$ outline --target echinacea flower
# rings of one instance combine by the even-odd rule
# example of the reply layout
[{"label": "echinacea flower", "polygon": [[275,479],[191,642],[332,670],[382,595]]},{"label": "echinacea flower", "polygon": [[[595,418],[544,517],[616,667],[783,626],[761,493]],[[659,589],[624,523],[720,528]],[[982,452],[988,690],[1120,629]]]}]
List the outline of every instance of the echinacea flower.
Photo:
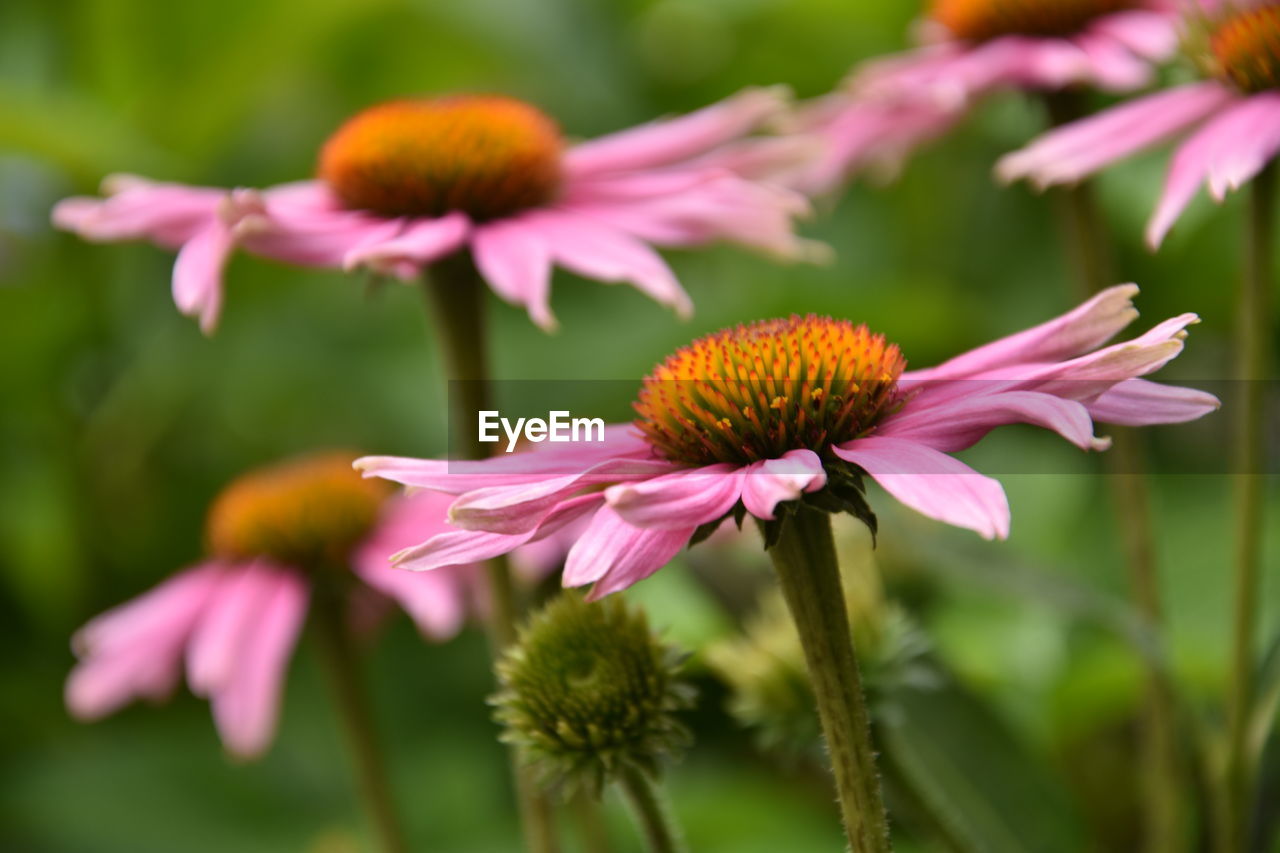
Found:
[{"label": "echinacea flower", "polygon": [[751,89],[695,113],[568,145],[554,121],[526,102],[497,95],[459,95],[398,100],[368,108],[343,124],[320,150],[316,179],[261,190],[196,187],[117,175],[104,181],[105,199],[71,197],[54,208],[54,224],[94,241],[145,239],[178,251],[171,284],[180,311],[197,317],[206,333],[216,326],[223,298],[222,269],[235,248],[287,263],[348,270],[360,268],[411,280],[436,261],[466,250],[497,296],[527,309],[532,320],[546,329],[555,325],[548,298],[553,265],[606,283],[625,282],[683,314],[690,310],[690,300],[654,246],[688,247],[723,239],[793,259],[815,248],[793,234],[793,220],[808,211],[804,198],[765,179],[787,158],[782,145],[751,135],[784,110],[786,98],[778,89]]},{"label": "echinacea flower", "polygon": [[1152,64],[1166,59],[1175,52],[1178,40],[1176,6],[1169,0],[932,0],[919,28],[922,45],[914,50],[869,61],[854,69],[841,90],[798,110],[794,130],[825,140],[825,151],[796,185],[810,193],[826,192],[859,168],[879,166],[894,168],[917,146],[949,131],[982,97],[1004,90],[1051,92],[1082,86],[1127,93],[1149,84],[1153,77]]},{"label": "echinacea flower", "polygon": [[907,372],[900,348],[861,325],[815,316],[757,322],[710,335],[671,355],[643,381],[634,424],[611,426],[600,444],[538,445],[533,450],[471,463],[370,456],[356,463],[366,474],[457,496],[448,513],[454,529],[396,555],[403,568],[422,569],[487,558],[553,534],[571,521],[590,518],[568,555],[562,579],[567,587],[594,583],[593,598],[615,592],[651,575],[700,534],[731,516],[771,522],[794,501],[866,515],[861,478],[868,475],[899,501],[932,518],[994,538],[1007,536],[1011,517],[1002,485],[947,454],[972,446],[998,425],[1023,422],[1051,429],[1083,449],[1103,449],[1108,441],[1094,436],[1093,421],[1132,425],[1182,422],[1200,417],[1219,406],[1215,397],[1193,389],[1165,386],[1142,379],[1179,354],[1194,313],[1171,318],[1131,341],[1102,346],[1136,317],[1133,284],[1111,288],[1055,320],[971,351],[934,368]]},{"label": "echinacea flower", "polygon": [[349,599],[354,619],[368,597],[381,595],[401,605],[427,639],[444,640],[458,632],[470,607],[483,592],[483,572],[463,563],[426,575],[396,571],[388,563],[389,555],[421,539],[424,532],[446,530],[447,499],[429,492],[407,497],[391,496],[386,486],[359,478],[351,470],[352,454],[335,453],[312,456],[249,473],[231,484],[212,506],[207,523],[208,558],[133,600],[93,619],[76,634],[72,645],[79,659],[66,684],[67,707],[80,719],[95,719],[111,713],[136,698],[161,700],[171,694],[183,672],[192,691],[209,699],[220,738],[231,753],[248,758],[263,752],[273,736],[287,664],[304,623],[312,590],[318,586],[340,594],[349,586],[362,597]]},{"label": "echinacea flower", "polygon": [[1204,54],[1197,57],[1210,78],[1147,95],[1045,134],[1024,148],[1005,156],[997,166],[998,176],[1007,181],[1025,178],[1041,187],[1076,182],[1131,155],[1191,131],[1172,158],[1161,196],[1146,229],[1147,244],[1156,249],[1203,183],[1217,202],[1256,176],[1280,151],[1280,2],[1248,5],[1222,4],[1222,11],[1205,22]]}]

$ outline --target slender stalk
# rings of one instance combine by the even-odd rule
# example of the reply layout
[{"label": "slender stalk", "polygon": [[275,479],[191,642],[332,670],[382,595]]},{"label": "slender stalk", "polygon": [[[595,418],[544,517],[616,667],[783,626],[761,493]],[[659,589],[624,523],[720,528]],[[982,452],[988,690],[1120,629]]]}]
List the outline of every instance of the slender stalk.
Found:
[{"label": "slender stalk", "polygon": [[1248,754],[1247,736],[1250,711],[1254,699],[1256,659],[1255,639],[1257,631],[1263,527],[1264,472],[1266,444],[1265,382],[1270,376],[1271,345],[1269,332],[1271,320],[1270,292],[1277,171],[1270,165],[1252,181],[1248,212],[1243,279],[1238,306],[1235,375],[1238,388],[1234,448],[1234,482],[1236,510],[1233,643],[1228,706],[1227,752],[1224,773],[1225,812],[1219,840],[1220,853],[1238,853],[1246,848],[1255,759]]},{"label": "slender stalk", "polygon": [[[1139,758],[1144,849],[1152,853],[1167,853],[1185,848],[1190,834],[1185,830],[1183,800],[1185,773],[1178,745],[1174,696],[1168,673],[1146,655],[1140,735]],[[1159,588],[1157,540],[1150,508],[1150,494],[1140,435],[1126,427],[1111,428],[1112,446],[1105,459],[1112,503],[1121,537],[1134,607],[1149,629],[1152,637],[1160,640],[1163,617]],[[1077,300],[1087,299],[1115,283],[1108,237],[1090,183],[1085,181],[1055,190],[1065,248],[1074,268]],[[1086,114],[1076,92],[1058,92],[1044,97],[1051,124],[1058,126],[1075,120]]]},{"label": "slender stalk", "polygon": [[839,571],[829,517],[825,513],[803,506],[784,521],[780,537],[769,551],[790,613],[799,633],[830,758],[845,829],[853,853],[885,853],[891,849],[871,733]]},{"label": "slender stalk", "polygon": [[570,808],[578,829],[579,840],[584,853],[609,853],[611,848],[608,832],[602,815],[599,801],[585,790],[576,793],[570,803]]},{"label": "slender stalk", "polygon": [[652,853],[683,853],[686,848],[661,792],[653,780],[638,768],[628,767],[619,774],[618,783],[645,839],[647,849]]},{"label": "slender stalk", "polygon": [[357,784],[383,851],[387,853],[407,853],[408,848],[392,794],[383,756],[380,750],[359,660],[350,634],[344,597],[335,589],[318,588],[316,592],[313,610],[314,633],[328,678],[335,707],[342,724],[350,753],[355,765]]},{"label": "slender stalk", "polygon": [[[448,387],[451,448],[465,458],[480,459],[487,455],[477,430],[477,412],[489,408],[489,372],[484,315],[484,286],[469,256],[460,254],[435,264],[424,280],[424,292],[436,321],[436,336],[440,341]],[[558,848],[550,802],[512,751],[511,756],[517,801],[526,849],[532,853],[554,853]],[[490,610],[488,624],[491,652],[495,661],[515,639],[518,609],[509,566],[504,557],[486,562]]]}]

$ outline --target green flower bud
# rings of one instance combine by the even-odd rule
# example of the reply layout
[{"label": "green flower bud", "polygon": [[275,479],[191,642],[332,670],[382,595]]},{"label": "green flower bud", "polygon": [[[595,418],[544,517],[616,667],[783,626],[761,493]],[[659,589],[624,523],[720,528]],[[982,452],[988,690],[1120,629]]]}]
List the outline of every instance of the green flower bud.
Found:
[{"label": "green flower bud", "polygon": [[515,745],[524,761],[536,768],[544,783],[562,788],[567,794],[583,786],[598,796],[605,784],[630,767],[655,775],[663,763],[681,753],[691,740],[688,730],[677,720],[674,712],[692,705],[693,688],[676,677],[685,656],[664,644],[650,630],[644,612],[630,607],[618,596],[590,604],[575,593],[563,593],[532,618],[497,667],[501,690],[490,701],[496,706],[495,719],[504,726],[503,741]]}]

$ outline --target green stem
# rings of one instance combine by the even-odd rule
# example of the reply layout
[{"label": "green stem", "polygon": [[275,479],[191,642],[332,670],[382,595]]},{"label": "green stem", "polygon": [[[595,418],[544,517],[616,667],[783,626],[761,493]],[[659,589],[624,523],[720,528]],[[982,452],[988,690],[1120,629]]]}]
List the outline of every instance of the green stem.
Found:
[{"label": "green stem", "polygon": [[833,770],[845,830],[853,853],[886,853],[891,847],[865,701],[839,571],[829,515],[801,505],[796,513],[783,521],[779,538],[769,551],[786,601],[800,637]]},{"label": "green stem", "polygon": [[577,824],[579,837],[584,853],[609,853],[611,848],[608,831],[601,813],[600,802],[586,790],[580,790],[573,797],[570,803],[570,808]]},{"label": "green stem", "polygon": [[355,767],[358,788],[383,849],[387,853],[405,853],[408,848],[394,802],[382,753],[379,747],[359,660],[350,634],[344,597],[337,590],[318,588],[315,594],[313,613],[314,632],[335,704]]},{"label": "green stem", "polygon": [[[1139,751],[1144,849],[1153,853],[1165,853],[1187,848],[1184,801],[1185,772],[1179,751],[1173,688],[1166,670],[1146,654]],[[1160,640],[1163,617],[1159,588],[1158,556],[1142,442],[1139,434],[1126,427],[1111,427],[1112,446],[1105,459],[1114,514],[1121,537],[1133,605],[1155,639]],[[1066,252],[1073,265],[1077,300],[1087,299],[1115,283],[1108,237],[1089,181],[1054,190]],[[1083,117],[1086,112],[1077,92],[1056,92],[1044,96],[1051,125],[1058,126]]]},{"label": "green stem", "polygon": [[[488,454],[478,437],[477,412],[490,408],[489,377],[484,311],[485,287],[468,255],[458,254],[435,264],[424,279],[424,292],[435,319],[435,329],[441,348],[448,388],[451,448],[467,459],[481,459]],[[558,848],[550,802],[512,750],[511,756],[518,808],[526,849],[532,853],[554,853]],[[515,639],[519,612],[509,566],[505,557],[486,562],[490,610],[487,626],[492,657],[495,661]]]},{"label": "green stem", "polygon": [[651,778],[642,771],[633,767],[628,767],[619,774],[618,782],[645,839],[647,848],[652,853],[681,853],[686,849],[660,790]]},{"label": "green stem", "polygon": [[1265,451],[1265,386],[1270,374],[1271,345],[1269,331],[1271,321],[1270,288],[1276,181],[1276,168],[1268,166],[1252,182],[1249,204],[1243,279],[1238,305],[1235,376],[1239,387],[1234,439],[1234,479],[1236,515],[1233,646],[1231,663],[1226,760],[1224,771],[1225,812],[1219,838],[1219,853],[1237,853],[1245,849],[1253,784],[1253,757],[1248,754],[1247,734],[1255,687],[1256,651],[1254,643],[1257,630],[1263,526],[1263,503]]}]

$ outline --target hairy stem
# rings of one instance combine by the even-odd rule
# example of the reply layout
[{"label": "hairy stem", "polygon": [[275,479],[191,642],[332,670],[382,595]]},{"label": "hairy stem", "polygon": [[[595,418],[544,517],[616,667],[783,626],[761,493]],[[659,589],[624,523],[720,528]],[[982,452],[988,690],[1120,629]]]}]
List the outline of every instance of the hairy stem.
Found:
[{"label": "hairy stem", "polygon": [[779,538],[769,551],[787,604],[799,634],[831,762],[846,833],[853,853],[885,853],[891,849],[887,822],[871,737],[870,724],[854,649],[829,516],[801,505],[796,513],[785,520]]},{"label": "hairy stem", "polygon": [[1221,853],[1240,853],[1247,843],[1255,757],[1248,754],[1247,732],[1255,690],[1256,649],[1261,557],[1262,552],[1266,438],[1265,386],[1270,376],[1271,271],[1276,183],[1276,169],[1270,165],[1253,180],[1247,217],[1243,280],[1238,302],[1235,373],[1237,396],[1234,449],[1234,482],[1236,514],[1234,577],[1233,641],[1229,688],[1227,746],[1223,785],[1224,806],[1218,842]]},{"label": "hairy stem", "polygon": [[618,783],[632,812],[645,840],[647,850],[651,853],[681,853],[686,849],[663,796],[654,781],[642,771],[633,767],[628,767],[619,774]]},{"label": "hairy stem", "polygon": [[[458,254],[435,264],[424,280],[424,291],[435,320],[435,332],[440,342],[448,388],[451,448],[464,458],[479,459],[487,455],[477,429],[478,412],[489,408],[489,375],[484,308],[485,287],[468,255]],[[554,853],[558,848],[550,802],[512,750],[511,756],[517,800],[526,849],[532,853]],[[504,557],[486,562],[490,612],[487,626],[494,660],[515,640],[519,612],[508,562]]]},{"label": "hairy stem", "polygon": [[[1174,693],[1167,671],[1146,655],[1139,749],[1139,764],[1144,849],[1152,853],[1168,853],[1187,848],[1184,801],[1185,769],[1179,750]],[[1150,493],[1140,435],[1127,427],[1111,427],[1112,444],[1105,461],[1117,527],[1120,532],[1133,605],[1155,639],[1160,641],[1163,616],[1159,588],[1157,540],[1150,508]],[[1074,270],[1077,300],[1085,300],[1115,283],[1106,228],[1089,183],[1085,181],[1054,190],[1065,248]],[[1085,114],[1077,92],[1058,92],[1044,97],[1051,124],[1056,126],[1072,122]]]},{"label": "hairy stem", "polygon": [[388,853],[406,853],[408,847],[394,802],[383,756],[379,746],[359,659],[350,634],[344,597],[336,590],[321,588],[316,591],[313,613],[314,632],[335,705],[355,768],[358,788],[382,849]]}]

